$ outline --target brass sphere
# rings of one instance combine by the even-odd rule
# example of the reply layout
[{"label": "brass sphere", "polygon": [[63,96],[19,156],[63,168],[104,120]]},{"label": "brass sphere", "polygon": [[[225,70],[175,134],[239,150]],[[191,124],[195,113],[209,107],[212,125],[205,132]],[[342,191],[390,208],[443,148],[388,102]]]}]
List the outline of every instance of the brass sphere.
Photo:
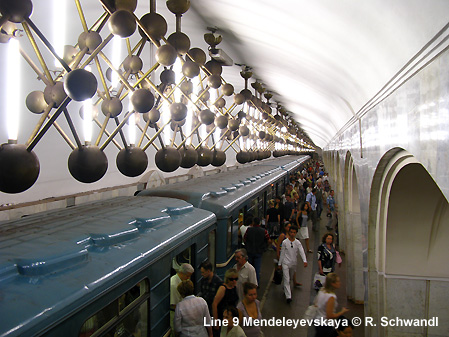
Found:
[{"label": "brass sphere", "polygon": [[221,79],[220,75],[211,75],[207,77],[207,82],[209,86],[210,87],[217,89],[221,86]]},{"label": "brass sphere", "polygon": [[235,119],[230,119],[228,122],[228,126],[229,130],[233,131],[237,131],[239,129],[240,121],[241,120]]},{"label": "brass sphere", "polygon": [[189,146],[185,148],[183,147],[179,150],[181,157],[181,162],[180,166],[187,169],[193,167],[198,161],[198,153],[193,147]]},{"label": "brass sphere", "polygon": [[176,80],[175,72],[173,70],[166,68],[160,75],[160,79],[162,83],[168,86],[174,84],[175,84]]},{"label": "brass sphere", "polygon": [[240,132],[241,136],[245,137],[249,135],[250,131],[248,127],[246,125],[242,125],[239,129],[239,134]]},{"label": "brass sphere", "polygon": [[213,112],[212,113],[209,109],[205,109],[200,112],[199,117],[202,124],[209,125],[213,123],[215,118],[215,116]]},{"label": "brass sphere", "polygon": [[144,113],[148,112],[153,108],[154,104],[154,95],[147,89],[138,89],[133,92],[133,93],[130,99],[132,105],[135,111],[140,113]]},{"label": "brass sphere", "polygon": [[240,91],[240,95],[241,94],[245,97],[245,101],[247,101],[251,100],[252,94],[250,90],[248,89],[244,89]]},{"label": "brass sphere", "polygon": [[87,47],[87,54],[91,54],[101,43],[102,39],[99,33],[95,31],[88,31],[90,32],[85,32],[81,33],[78,39],[78,45],[81,50],[82,50]]},{"label": "brass sphere", "polygon": [[242,110],[240,110],[237,115],[238,119],[242,120],[243,119],[247,117],[247,114]]},{"label": "brass sphere", "polygon": [[189,51],[190,47],[190,40],[187,35],[181,32],[175,32],[170,35],[167,40],[169,44],[171,44],[176,50],[176,51],[182,55],[184,55]]},{"label": "brass sphere", "polygon": [[225,106],[226,102],[227,101],[223,98],[219,98],[214,105],[218,108],[223,108]]},{"label": "brass sphere", "polygon": [[227,83],[223,85],[222,90],[223,94],[226,96],[231,96],[234,92],[234,88],[231,83]]},{"label": "brass sphere", "polygon": [[228,123],[228,118],[226,116],[222,115],[219,116],[215,118],[215,122],[216,126],[220,129],[225,129],[227,127]]},{"label": "brass sphere", "polygon": [[198,48],[193,48],[189,50],[188,53],[196,63],[200,65],[204,65],[206,61],[206,55],[204,51],[202,49]]},{"label": "brass sphere", "polygon": [[45,89],[44,90],[44,98],[47,104],[48,104],[55,108],[59,107],[59,106],[64,100],[67,96],[66,92],[64,90],[64,86],[63,82],[59,81],[52,85],[47,85]]},{"label": "brass sphere", "polygon": [[134,12],[137,7],[137,0],[115,0],[115,9],[118,10],[126,10],[130,12]]},{"label": "brass sphere", "polygon": [[45,100],[43,91],[33,91],[27,95],[26,101],[26,105],[27,107],[32,113],[39,114],[43,113],[45,109],[46,109],[48,105]]},{"label": "brass sphere", "polygon": [[215,150],[214,152],[213,150],[213,159],[211,164],[215,167],[219,167],[225,164],[226,160],[226,155],[224,151],[219,150]]},{"label": "brass sphere", "polygon": [[39,160],[34,152],[27,151],[26,146],[21,144],[2,144],[0,147],[0,191],[6,193],[20,193],[30,188],[35,182],[39,176],[40,168]]},{"label": "brass sphere", "polygon": [[197,164],[202,167],[205,167],[211,164],[213,159],[213,154],[211,150],[204,147],[199,147],[197,150],[198,155],[198,159]]},{"label": "brass sphere", "polygon": [[78,181],[85,183],[92,183],[101,179],[107,171],[108,163],[106,155],[97,146],[82,146],[81,148],[77,148],[70,153],[68,161],[68,167],[71,174]]},{"label": "brass sphere", "polygon": [[2,0],[0,3],[0,11],[3,16],[7,17],[8,21],[15,23],[21,23],[31,15],[33,9],[32,0]]},{"label": "brass sphere", "polygon": [[146,153],[139,147],[130,146],[119,151],[116,158],[116,163],[117,167],[122,174],[129,177],[135,177],[141,175],[146,169],[148,165],[148,159]]},{"label": "brass sphere", "polygon": [[200,71],[200,69],[199,65],[189,59],[187,59],[187,60],[182,67],[182,71],[185,76],[189,78],[193,78],[199,75]]},{"label": "brass sphere", "polygon": [[237,162],[241,163],[239,164],[244,164],[248,162],[249,162],[250,157],[248,152],[244,151],[241,151],[237,153],[236,158]]},{"label": "brass sphere", "polygon": [[209,91],[206,91],[201,97],[200,99],[204,102],[208,101],[210,99],[210,95]]},{"label": "brass sphere", "polygon": [[213,60],[209,60],[205,65],[206,69],[213,75],[221,75],[222,73],[222,68],[221,64],[217,61]]},{"label": "brass sphere", "polygon": [[123,108],[122,103],[119,98],[115,97],[111,97],[110,99],[107,99],[103,101],[101,105],[101,109],[102,113],[106,116],[110,113],[110,118],[114,118],[118,116],[122,111]]},{"label": "brass sphere", "polygon": [[185,104],[181,103],[171,103],[169,110],[170,108],[171,117],[173,120],[178,122],[181,121],[186,118],[187,114],[187,108]]},{"label": "brass sphere", "polygon": [[162,65],[168,67],[172,65],[176,62],[177,56],[177,52],[175,48],[171,45],[170,44],[166,44],[159,47],[156,52],[155,57],[156,57],[156,61]]},{"label": "brass sphere", "polygon": [[147,122],[148,122],[149,120],[150,124],[154,124],[158,122],[160,118],[160,111],[154,107],[150,110],[150,111],[144,114],[143,115],[144,121]]},{"label": "brass sphere", "polygon": [[167,0],[166,4],[168,9],[174,14],[181,15],[188,11],[188,10],[190,7],[190,0]]},{"label": "brass sphere", "polygon": [[91,72],[81,68],[70,71],[65,77],[64,82],[64,89],[67,94],[71,98],[75,101],[83,101],[87,99],[92,98],[96,92],[97,88],[97,81],[95,75]]},{"label": "brass sphere", "polygon": [[111,16],[108,21],[108,26],[111,33],[117,36],[124,38],[131,36],[135,32],[136,28],[136,22],[133,14],[126,10],[116,10]]},{"label": "brass sphere", "polygon": [[240,94],[235,94],[234,99],[234,103],[238,105],[243,104],[245,102],[245,98],[242,94],[238,93]]},{"label": "brass sphere", "polygon": [[[165,19],[161,15],[154,12],[151,12],[144,15],[140,20],[141,24],[143,25],[150,36],[155,40],[159,40],[164,37],[167,31],[167,23]],[[147,38],[146,34],[139,28],[139,33],[143,38]]]},{"label": "brass sphere", "polygon": [[137,74],[141,70],[142,70],[143,65],[143,61],[142,60],[139,56],[135,55],[129,55],[124,59],[123,64],[124,69],[128,72],[128,71],[132,74]]},{"label": "brass sphere", "polygon": [[179,168],[181,161],[181,156],[178,150],[172,147],[166,147],[157,151],[155,157],[155,161],[156,165],[161,171],[166,172],[172,172]]}]

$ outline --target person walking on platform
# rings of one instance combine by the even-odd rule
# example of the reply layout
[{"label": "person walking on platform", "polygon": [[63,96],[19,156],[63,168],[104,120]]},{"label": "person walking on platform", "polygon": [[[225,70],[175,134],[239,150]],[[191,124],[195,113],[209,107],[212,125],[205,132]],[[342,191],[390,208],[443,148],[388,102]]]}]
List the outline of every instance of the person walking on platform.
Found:
[{"label": "person walking on platform", "polygon": [[227,321],[227,325],[222,327],[221,330],[220,337],[246,337],[246,335],[240,325],[234,323],[235,318],[239,318],[239,314],[238,309],[232,306],[228,306],[224,311],[223,314],[223,318]]},{"label": "person walking on platform", "polygon": [[[284,226],[283,232],[282,232],[276,240],[276,249],[277,259],[275,260],[275,264],[277,264],[278,263],[280,259],[280,255],[283,241],[288,237],[289,230],[292,225],[288,222],[286,222]],[[302,284],[297,282],[296,277],[296,270],[293,276],[293,282],[294,286],[301,286]]]},{"label": "person walking on platform", "polygon": [[310,206],[311,206],[311,210],[310,214],[311,214],[312,225],[312,229],[315,233],[316,232],[318,231],[317,220],[317,206],[316,193],[316,189],[312,189],[312,190],[308,195],[307,193],[306,201],[309,202]]},{"label": "person walking on platform", "polygon": [[258,283],[255,269],[248,261],[248,257],[246,249],[242,248],[235,251],[235,259],[237,263],[232,267],[237,270],[238,274],[237,291],[239,300],[242,300],[244,298],[243,289],[243,285],[246,281],[258,285]]},{"label": "person walking on platform", "polygon": [[[223,318],[223,311],[227,306],[231,306],[235,307],[239,300],[237,293],[236,285],[239,277],[236,269],[231,268],[226,271],[224,283],[218,288],[217,293],[214,299],[212,307],[213,307],[213,316],[215,319],[222,320]],[[214,325],[214,329],[218,329],[218,327]]]},{"label": "person walking on platform", "polygon": [[298,253],[299,253],[304,263],[304,267],[307,267],[307,259],[304,250],[300,241],[296,239],[296,235],[298,230],[296,226],[291,226],[289,230],[288,237],[284,240],[282,244],[280,258],[278,264],[278,268],[282,268],[283,273],[284,291],[286,298],[287,303],[291,303],[291,287],[290,282],[296,270],[297,266],[297,257]]},{"label": "person walking on platform", "polygon": [[[329,273],[326,277],[325,284],[323,288],[319,291],[315,300],[317,308],[317,313],[315,319],[335,319],[348,312],[348,309],[343,307],[339,312],[335,312],[337,305],[337,297],[335,291],[340,288],[341,285],[339,276],[334,273]],[[329,337],[335,335],[335,330],[333,326],[315,326],[316,332],[315,337]]]},{"label": "person walking on platform", "polygon": [[336,211],[337,207],[334,196],[334,190],[330,190],[329,195],[327,198],[327,204],[328,210],[331,215],[327,225],[326,226],[327,229],[329,230],[333,230],[333,224],[334,220],[336,220],[337,213]]},{"label": "person walking on platform", "polygon": [[320,219],[321,219],[321,214],[323,210],[323,194],[324,190],[321,181],[318,181],[315,188],[316,189],[316,193],[317,211],[317,218]]},{"label": "person walking on platform", "polygon": [[271,243],[271,240],[266,230],[260,227],[260,219],[256,217],[253,220],[252,226],[248,228],[245,234],[244,239],[245,246],[248,254],[248,259],[250,264],[255,268],[257,280],[258,284],[260,284],[260,273],[262,258],[262,254]]},{"label": "person walking on platform", "polygon": [[326,275],[334,271],[335,269],[336,255],[336,251],[334,245],[334,235],[331,233],[326,233],[322,239],[322,244],[318,248],[318,261],[319,273],[322,275]]},{"label": "person walking on platform", "polygon": [[[237,308],[245,319],[251,318],[255,320],[261,320],[262,316],[260,306],[260,302],[257,298],[257,286],[254,284],[248,282],[243,285],[244,293],[244,299],[238,303]],[[242,327],[247,337],[260,337],[262,334],[260,326],[256,325],[244,324]]]},{"label": "person walking on platform", "polygon": [[305,202],[301,207],[297,214],[296,221],[296,223],[299,229],[299,239],[305,240],[307,252],[311,253],[314,252],[310,249],[309,242],[309,234],[307,224],[309,215],[310,207],[309,203]]}]

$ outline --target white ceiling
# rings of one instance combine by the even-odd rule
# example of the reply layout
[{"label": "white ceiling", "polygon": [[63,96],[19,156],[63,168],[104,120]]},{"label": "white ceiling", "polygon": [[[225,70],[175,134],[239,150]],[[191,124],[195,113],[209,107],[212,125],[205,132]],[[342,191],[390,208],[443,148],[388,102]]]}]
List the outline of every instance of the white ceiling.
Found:
[{"label": "white ceiling", "polygon": [[[307,133],[315,144],[321,147],[325,146],[340,128],[410,59],[441,29],[448,23],[449,1],[443,0],[424,1],[420,0],[372,0],[368,1],[352,0],[283,0],[279,1],[257,0],[193,0],[191,11],[200,15],[207,25],[220,27],[224,38],[223,49],[233,55],[235,63],[244,63],[252,67],[256,76],[270,89],[278,93],[278,98]],[[184,16],[188,21],[189,12]]]}]

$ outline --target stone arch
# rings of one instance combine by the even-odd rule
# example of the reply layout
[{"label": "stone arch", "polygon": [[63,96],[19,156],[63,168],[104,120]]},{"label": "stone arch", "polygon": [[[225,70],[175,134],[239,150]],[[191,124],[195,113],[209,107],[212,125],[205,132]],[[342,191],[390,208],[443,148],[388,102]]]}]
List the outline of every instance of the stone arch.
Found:
[{"label": "stone arch", "polygon": [[[401,148],[393,148],[382,157],[376,169],[371,187],[368,226],[369,235],[368,248],[368,303],[365,308],[367,316],[371,316],[378,320],[382,316],[399,317],[430,318],[434,316],[447,317],[449,313],[446,302],[441,300],[447,297],[449,289],[449,266],[447,262],[447,242],[449,238],[449,208],[448,203],[438,186],[424,167],[414,156]],[[367,328],[368,336],[394,336],[402,334],[421,336],[431,335],[444,336],[449,332],[447,324],[441,324],[437,327],[386,327],[385,329]],[[412,298],[413,304],[409,303]]]},{"label": "stone arch", "polygon": [[347,151],[345,159],[344,178],[344,213],[343,221],[339,221],[339,231],[343,233],[342,237],[346,244],[347,271],[349,275],[347,285],[347,296],[357,303],[363,303],[365,295],[365,291],[363,269],[363,244],[364,240],[361,221],[360,200],[357,176],[353,158],[351,152]]}]

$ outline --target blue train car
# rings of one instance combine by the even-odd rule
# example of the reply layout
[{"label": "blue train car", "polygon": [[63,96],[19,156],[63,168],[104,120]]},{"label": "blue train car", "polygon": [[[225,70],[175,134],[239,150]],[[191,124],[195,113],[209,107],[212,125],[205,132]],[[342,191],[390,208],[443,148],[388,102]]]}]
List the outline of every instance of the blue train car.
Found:
[{"label": "blue train car", "polygon": [[215,242],[216,218],[212,212],[196,208],[183,200],[154,197],[144,198],[128,197],[120,197],[109,200],[37,214],[15,221],[0,224],[0,336],[162,336],[170,330],[169,317],[170,278],[174,271],[172,267],[184,262],[189,262],[197,269],[191,278],[194,282],[200,278],[199,265],[204,259],[213,258]]},{"label": "blue train car", "polygon": [[272,160],[240,170],[234,170],[182,182],[140,192],[137,196],[159,196],[182,199],[197,207],[214,213],[217,218],[217,236],[216,265],[218,275],[223,276],[225,271],[233,265],[233,256],[238,244],[238,223],[240,214],[250,214],[257,217],[265,216],[267,201],[282,193],[290,175],[298,170],[300,166],[308,160],[309,156],[301,156]]}]

